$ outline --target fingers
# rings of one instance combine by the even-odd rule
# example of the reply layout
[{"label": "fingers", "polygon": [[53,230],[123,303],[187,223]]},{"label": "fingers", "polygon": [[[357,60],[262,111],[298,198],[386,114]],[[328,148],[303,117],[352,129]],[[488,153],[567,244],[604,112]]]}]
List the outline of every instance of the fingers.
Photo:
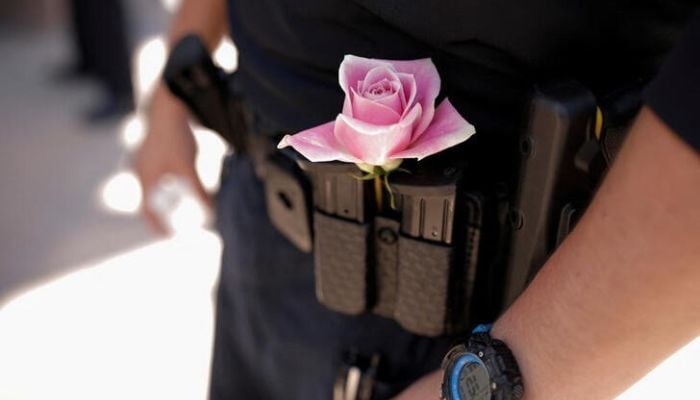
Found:
[{"label": "fingers", "polygon": [[166,227],[165,223],[161,218],[159,213],[154,209],[151,200],[150,202],[153,192],[156,188],[158,179],[154,177],[150,177],[139,170],[137,165],[136,172],[142,191],[142,195],[140,211],[143,218],[154,232],[161,235],[166,235],[170,232]]},{"label": "fingers", "polygon": [[169,232],[165,224],[161,219],[159,214],[153,208],[150,200],[155,189],[162,174],[158,170],[153,168],[151,164],[145,162],[146,160],[140,150],[132,159],[132,169],[138,179],[139,184],[141,188],[141,195],[140,214],[154,232],[160,235],[167,235]]},{"label": "fingers", "polygon": [[[158,207],[163,204],[162,197],[158,195],[168,193],[168,188],[172,189],[173,177],[179,179],[182,183],[186,183],[189,188],[190,193],[196,197],[199,202],[205,207],[210,210],[212,207],[212,198],[203,185],[193,166],[189,167],[181,165],[179,167],[171,168],[167,171],[160,171],[159,173],[147,174],[137,172],[142,189],[143,194],[141,208],[142,217],[155,232],[162,235],[167,235],[172,233],[169,221],[165,219],[169,213],[165,210]],[[165,190],[165,192],[159,192]]]}]

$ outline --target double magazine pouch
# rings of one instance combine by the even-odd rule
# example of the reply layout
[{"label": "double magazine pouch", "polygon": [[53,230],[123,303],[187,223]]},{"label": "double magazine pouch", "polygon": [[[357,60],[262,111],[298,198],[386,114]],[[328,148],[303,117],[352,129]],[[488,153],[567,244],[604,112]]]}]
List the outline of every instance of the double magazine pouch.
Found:
[{"label": "double magazine pouch", "polygon": [[268,155],[263,169],[268,215],[276,229],[301,250],[308,252],[313,250],[316,293],[319,302],[331,310],[352,315],[370,312],[395,320],[408,331],[425,336],[436,336],[464,331],[468,320],[468,307],[474,283],[481,218],[481,201],[480,197],[459,191],[460,172],[452,169],[446,173],[434,174],[397,173],[390,185],[396,205],[392,208],[389,200],[377,205],[377,189],[381,189],[385,201],[388,197],[384,187],[359,178],[359,171],[355,165],[344,163],[312,163],[293,158],[293,154],[274,152]]},{"label": "double magazine pouch", "polygon": [[[398,172],[392,174],[390,186],[395,201],[389,201],[390,197],[384,185],[375,185],[372,180],[361,180],[356,165],[341,163],[312,163],[297,160],[311,185],[313,242],[317,299],[326,307],[338,312],[354,315],[371,312],[393,319],[407,330],[420,335],[433,336],[461,332],[467,329],[469,303],[474,285],[479,243],[482,199],[461,189],[461,172],[452,168],[437,172],[410,173]],[[272,220],[280,217],[278,188],[270,188],[270,177],[266,176],[268,206]],[[267,173],[278,174],[284,171],[272,168]],[[304,217],[299,217],[293,226],[303,224]],[[287,179],[277,177],[272,182],[282,182]],[[291,237],[292,242],[304,242]],[[374,190],[384,191],[379,196]]]}]

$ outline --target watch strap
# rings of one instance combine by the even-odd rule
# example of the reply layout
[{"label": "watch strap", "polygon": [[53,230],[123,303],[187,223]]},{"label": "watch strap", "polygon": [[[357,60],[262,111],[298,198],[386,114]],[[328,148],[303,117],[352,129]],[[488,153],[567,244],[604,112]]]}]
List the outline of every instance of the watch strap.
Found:
[{"label": "watch strap", "polygon": [[512,353],[505,343],[499,340],[492,338],[488,332],[477,332],[472,334],[467,344],[467,350],[477,355],[487,368],[491,380],[492,400],[513,400],[522,399],[524,392],[524,388],[519,367]]}]

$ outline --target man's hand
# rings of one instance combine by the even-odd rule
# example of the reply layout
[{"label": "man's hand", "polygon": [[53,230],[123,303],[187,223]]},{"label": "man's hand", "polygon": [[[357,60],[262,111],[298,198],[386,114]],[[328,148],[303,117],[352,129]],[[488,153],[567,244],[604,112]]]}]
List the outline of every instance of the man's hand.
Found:
[{"label": "man's hand", "polygon": [[[143,194],[142,211],[145,218],[155,230],[166,234],[166,227],[149,204],[149,198],[161,179],[167,175],[174,175],[184,178],[204,204],[209,206],[211,201],[196,173],[195,166],[196,147],[193,135],[188,124],[188,112],[183,104],[171,95],[165,86],[161,83],[154,93],[149,109],[147,135],[135,158],[134,166],[141,185]],[[217,46],[227,30],[226,9],[226,0],[183,0],[180,5],[169,29],[168,42],[172,45],[187,34],[194,33],[200,36],[210,50]]]},{"label": "man's hand", "polygon": [[183,106],[169,94],[164,86],[160,86],[154,94],[147,122],[147,134],[143,143],[137,152],[134,163],[134,168],[140,182],[143,194],[142,209],[143,216],[156,231],[163,234],[167,233],[166,226],[148,200],[161,179],[168,175],[178,176],[186,180],[204,205],[211,207],[211,201],[198,176],[195,169],[196,145],[193,135],[188,123],[187,112]]}]

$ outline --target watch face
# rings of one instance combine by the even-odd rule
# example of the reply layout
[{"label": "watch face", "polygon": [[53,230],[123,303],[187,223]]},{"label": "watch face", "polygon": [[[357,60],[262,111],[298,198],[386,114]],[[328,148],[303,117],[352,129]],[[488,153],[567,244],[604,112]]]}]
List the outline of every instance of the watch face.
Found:
[{"label": "watch face", "polygon": [[460,400],[491,400],[491,393],[490,380],[487,368],[479,358],[473,354],[465,354],[459,358],[455,364],[450,384],[453,399]]}]

